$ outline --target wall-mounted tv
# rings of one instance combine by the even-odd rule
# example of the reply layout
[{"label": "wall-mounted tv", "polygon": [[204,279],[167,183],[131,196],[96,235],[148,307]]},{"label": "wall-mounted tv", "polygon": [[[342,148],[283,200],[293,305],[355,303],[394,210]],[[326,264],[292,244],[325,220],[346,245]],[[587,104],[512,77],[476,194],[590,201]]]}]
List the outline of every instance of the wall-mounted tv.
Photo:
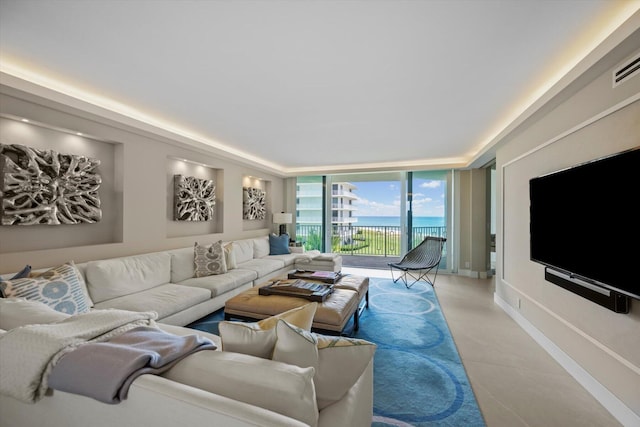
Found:
[{"label": "wall-mounted tv", "polygon": [[[640,208],[640,146],[633,149],[531,179],[529,183],[530,195],[530,259],[544,265],[556,275],[575,283],[626,300],[630,297],[640,299]],[[548,280],[559,284],[545,275]]]}]

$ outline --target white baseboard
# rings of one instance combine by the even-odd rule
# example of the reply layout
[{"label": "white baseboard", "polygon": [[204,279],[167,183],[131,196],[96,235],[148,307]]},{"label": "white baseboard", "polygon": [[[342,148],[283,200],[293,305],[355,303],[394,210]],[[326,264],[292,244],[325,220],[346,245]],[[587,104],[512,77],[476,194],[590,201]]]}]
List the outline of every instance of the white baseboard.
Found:
[{"label": "white baseboard", "polygon": [[545,350],[580,384],[614,416],[623,426],[634,427],[640,426],[640,416],[634,412],[593,377],[554,343],[524,317],[497,294],[494,292],[494,302],[501,308]]}]

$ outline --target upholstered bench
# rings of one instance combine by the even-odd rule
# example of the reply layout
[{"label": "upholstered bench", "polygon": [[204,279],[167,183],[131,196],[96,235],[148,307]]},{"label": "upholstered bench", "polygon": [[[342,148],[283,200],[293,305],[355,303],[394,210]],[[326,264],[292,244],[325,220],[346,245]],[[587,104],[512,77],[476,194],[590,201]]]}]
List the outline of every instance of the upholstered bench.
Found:
[{"label": "upholstered bench", "polygon": [[[312,326],[314,331],[329,334],[341,334],[352,315],[354,320],[354,330],[358,330],[360,313],[364,308],[368,308],[368,295],[369,277],[345,275],[334,286],[334,292],[318,305]],[[226,301],[224,310],[225,320],[238,319],[253,321],[263,319],[306,304],[308,300],[303,298],[277,295],[259,295],[259,286],[256,286]]]},{"label": "upholstered bench", "polygon": [[295,264],[295,268],[300,270],[317,271],[327,271],[340,272],[342,267],[342,257],[340,254],[330,253],[318,253],[318,251],[313,251],[305,253],[308,255],[296,259]]}]

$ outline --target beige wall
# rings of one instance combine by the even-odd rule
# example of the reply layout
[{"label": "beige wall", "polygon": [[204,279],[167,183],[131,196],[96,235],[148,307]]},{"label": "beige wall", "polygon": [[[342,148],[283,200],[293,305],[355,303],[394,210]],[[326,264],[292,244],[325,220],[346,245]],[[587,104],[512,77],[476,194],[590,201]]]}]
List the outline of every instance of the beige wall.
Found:
[{"label": "beige wall", "polygon": [[486,176],[488,169],[482,169],[458,170],[455,175],[457,182],[455,189],[457,208],[455,218],[458,240],[457,248],[458,252],[453,271],[466,276],[477,278],[484,278],[488,277],[487,264],[487,242],[489,238],[486,223],[489,219],[487,217],[487,183]]},{"label": "beige wall", "polygon": [[[533,177],[621,151],[640,145],[640,75],[612,89],[611,67],[571,95],[549,112],[518,132],[497,151],[498,198],[496,295],[557,346],[590,375],[636,414],[640,414],[640,301],[634,299],[630,314],[617,314],[544,280],[544,266],[529,260],[529,212],[528,181]],[[606,248],[601,259],[613,268],[626,268],[629,272],[629,280],[638,280],[635,267],[616,264],[616,251],[638,249],[630,248],[608,248],[594,237],[594,250],[600,251]],[[611,183],[629,186],[629,197],[638,197],[638,183]],[[625,233],[615,224],[603,224],[610,232]],[[594,199],[595,208],[606,209],[606,204],[600,206]]]},{"label": "beige wall", "polygon": [[[62,153],[90,155],[101,159],[100,172],[104,181],[100,191],[104,220],[97,224],[16,226],[0,226],[0,273],[14,272],[28,263],[35,268],[55,265],[71,259],[77,262],[194,245],[195,241],[206,242],[237,239],[265,235],[272,230],[271,215],[273,210],[281,211],[284,207],[284,179],[204,152],[175,141],[84,114],[65,106],[2,86],[0,99],[0,144],[20,144],[42,149],[53,149]],[[216,181],[217,217],[214,222],[176,222],[172,218],[173,176],[177,173]],[[265,220],[247,221],[242,219],[242,186],[258,186],[267,192],[267,216]],[[97,140],[14,120],[7,115],[22,117],[54,127],[78,131],[97,137]]]}]

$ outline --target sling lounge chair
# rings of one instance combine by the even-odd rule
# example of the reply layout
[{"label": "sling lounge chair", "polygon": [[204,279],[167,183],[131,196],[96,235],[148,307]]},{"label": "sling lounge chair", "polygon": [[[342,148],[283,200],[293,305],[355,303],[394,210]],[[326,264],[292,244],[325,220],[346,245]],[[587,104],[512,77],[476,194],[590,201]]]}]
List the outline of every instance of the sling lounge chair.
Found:
[{"label": "sling lounge chair", "polygon": [[[427,236],[418,246],[406,253],[399,263],[388,263],[394,283],[401,279],[407,288],[409,288],[419,281],[424,280],[428,283],[434,286],[446,238]],[[395,278],[393,274],[395,268],[402,272],[399,277]],[[428,276],[433,272],[433,278]],[[408,283],[408,276],[412,282]]]}]

